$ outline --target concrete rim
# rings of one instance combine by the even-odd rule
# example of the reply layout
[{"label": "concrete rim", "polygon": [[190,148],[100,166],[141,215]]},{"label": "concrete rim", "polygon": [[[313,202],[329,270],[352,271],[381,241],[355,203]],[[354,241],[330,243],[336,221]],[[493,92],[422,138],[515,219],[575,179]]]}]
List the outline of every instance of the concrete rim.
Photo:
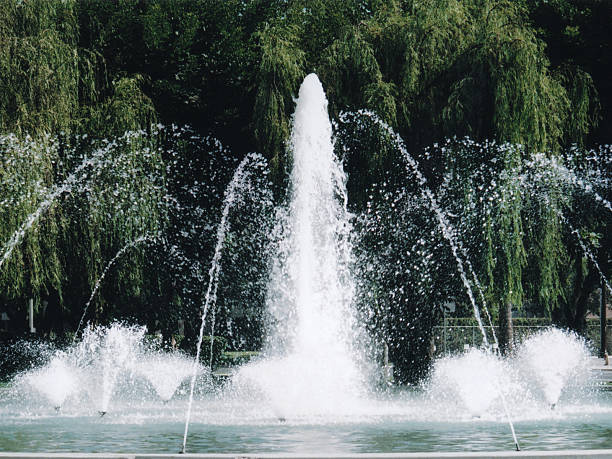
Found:
[{"label": "concrete rim", "polygon": [[523,459],[553,457],[570,459],[607,458],[612,458],[612,449],[601,449],[597,450],[527,451],[455,452],[392,453],[329,454],[294,454],[280,453],[258,454],[199,454],[195,453],[179,454],[137,454],[127,453],[123,454],[105,453],[62,453],[0,452],[0,459],[40,459],[44,458],[55,459],[181,459],[189,458],[194,459],[319,459],[327,458],[334,459],[433,459],[441,458],[448,459],[455,458],[459,459],[500,458],[519,458]]}]

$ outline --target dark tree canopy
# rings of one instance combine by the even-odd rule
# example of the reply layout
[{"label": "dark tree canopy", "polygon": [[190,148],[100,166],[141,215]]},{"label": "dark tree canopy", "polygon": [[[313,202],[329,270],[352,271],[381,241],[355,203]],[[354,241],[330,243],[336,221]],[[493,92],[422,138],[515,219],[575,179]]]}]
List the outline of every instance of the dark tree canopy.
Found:
[{"label": "dark tree canopy", "polygon": [[[357,258],[372,259],[385,268],[361,273],[362,302],[372,308],[371,327],[381,340],[396,339],[391,350],[407,362],[426,351],[432,328],[439,321],[441,304],[453,295],[463,309],[468,302],[457,275],[439,267],[455,265],[452,254],[388,130],[353,112],[369,110],[400,135],[456,229],[456,236],[481,285],[477,286],[496,320],[506,309],[534,305],[538,313],[577,330],[583,330],[589,297],[610,270],[610,212],[600,203],[611,200],[609,147],[612,118],[612,81],[610,77],[612,5],[608,0],[158,0],[1,0],[0,5],[0,233],[0,308],[25,324],[26,298],[35,297],[45,333],[74,331],[90,295],[111,260],[122,250],[85,317],[103,323],[117,318],[138,321],[167,335],[175,332],[177,319],[197,318],[213,248],[223,194],[235,166],[248,152],[257,151],[267,158],[271,183],[262,171],[257,197],[264,203],[269,185],[280,202],[291,160],[287,147],[295,98],[303,76],[316,71],[325,87],[335,128],[336,146],[348,173],[349,205],[358,222]],[[259,238],[272,209],[246,206],[226,240],[228,269],[222,275],[221,305],[227,305],[222,330],[230,329],[228,311],[244,309],[236,326],[249,337],[231,341],[234,347],[260,345],[261,313],[265,300],[266,244]],[[532,178],[525,165],[536,159],[550,169],[554,164],[593,179],[600,201],[561,174]],[[523,183],[532,179],[538,184],[529,190]]]}]

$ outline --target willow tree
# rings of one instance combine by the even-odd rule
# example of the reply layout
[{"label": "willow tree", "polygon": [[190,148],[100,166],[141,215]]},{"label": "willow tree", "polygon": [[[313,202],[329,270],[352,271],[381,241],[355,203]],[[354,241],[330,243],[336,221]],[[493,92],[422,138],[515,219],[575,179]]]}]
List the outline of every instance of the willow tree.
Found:
[{"label": "willow tree", "polygon": [[296,94],[302,79],[305,75],[304,66],[304,52],[297,46],[299,29],[294,25],[277,24],[279,25],[266,25],[257,35],[261,52],[259,68],[257,72],[257,91],[254,112],[255,136],[262,151],[266,152],[271,159],[271,167],[276,174],[283,173],[283,166],[287,163],[283,156],[290,131],[290,115],[294,111],[293,98]]},{"label": "willow tree", "polygon": [[[37,141],[29,137],[24,140],[13,134],[0,136],[1,165],[0,170],[0,238],[2,245],[0,272],[1,297],[5,302],[28,296],[39,296],[41,291],[48,289],[56,289],[61,292],[62,276],[61,252],[55,242],[64,229],[64,223],[60,209],[50,209],[50,218],[43,220],[42,224],[35,224],[31,230],[26,230],[29,216],[33,215],[45,199],[44,195],[50,191],[55,178],[55,165],[60,159],[59,151],[60,145],[57,138],[46,137]],[[25,304],[19,306],[24,308]]]},{"label": "willow tree", "polygon": [[[115,169],[114,173],[93,170],[94,166],[81,167],[78,177],[70,177],[86,156],[98,154],[101,147],[93,147],[83,140],[88,133],[92,137],[113,136],[148,126],[156,119],[151,100],[141,91],[141,81],[138,76],[124,76],[107,81],[103,60],[95,51],[79,48],[78,2],[71,0],[33,0],[25,2],[1,2],[0,11],[0,132],[4,133],[0,142],[2,152],[0,228],[3,261],[0,271],[3,301],[11,305],[10,313],[13,317],[25,314],[25,296],[41,299],[58,298],[60,310],[72,301],[82,308],[82,297],[69,298],[61,293],[84,272],[87,282],[70,291],[91,291],[105,264],[119,248],[139,234],[151,231],[159,225],[160,153],[155,150],[155,138],[146,136],[136,147],[134,140],[115,143],[107,141],[108,159],[94,163],[101,168],[110,167]],[[125,270],[124,277],[137,287],[142,266],[131,265]],[[92,177],[108,179],[103,185]],[[117,194],[112,190],[128,190]]]},{"label": "willow tree", "polygon": [[[307,5],[298,1],[288,2],[288,7],[279,12],[278,24],[260,32],[260,69],[256,83],[259,93],[255,116],[259,142],[274,144],[277,150],[287,135],[287,100],[301,74],[316,69],[324,82],[333,112],[367,107],[396,127],[412,148],[418,150],[445,137],[468,135],[477,139],[485,138],[526,145],[525,154],[543,150],[557,151],[560,146],[583,138],[596,120],[596,94],[588,75],[576,68],[550,69],[543,42],[538,39],[520,2],[504,0],[434,0],[401,2],[394,0],[365,3],[356,1],[340,5],[321,0]],[[324,30],[319,34],[311,33],[316,24]]]},{"label": "willow tree", "polygon": [[79,2],[75,0],[34,0],[26,2],[3,2],[0,6],[0,93],[0,131],[33,136],[50,133],[91,132],[101,135],[147,126],[155,117],[151,101],[142,92],[142,78],[137,75],[108,78],[102,56],[92,49],[84,49],[79,46],[80,32],[78,25]]},{"label": "willow tree", "polygon": [[389,122],[395,125],[396,103],[394,96],[394,85],[385,82],[371,44],[365,40],[362,33],[357,29],[353,29],[342,37],[336,40],[326,49],[322,59],[321,68],[321,75],[326,85],[328,97],[332,100],[335,108],[352,109],[370,109]]},{"label": "willow tree", "polygon": [[469,17],[463,2],[448,0],[444,1],[409,2],[404,4],[398,2],[390,2],[386,8],[382,8],[366,25],[365,29],[375,51],[384,79],[396,87],[397,127],[411,148],[421,148],[443,136],[442,123],[442,112],[448,91],[449,77],[448,73],[464,48],[468,46]]},{"label": "willow tree", "polygon": [[[509,316],[511,304],[519,308],[524,300],[523,282],[535,280],[524,277],[528,250],[524,234],[525,218],[531,217],[522,211],[526,207],[516,176],[520,161],[541,150],[548,150],[553,154],[569,141],[581,141],[595,122],[596,98],[587,75],[576,70],[551,71],[542,44],[528,24],[525,11],[515,2],[497,1],[467,2],[443,1],[412,3],[408,6],[389,8],[369,26],[379,52],[377,57],[388,78],[395,83],[403,100],[398,101],[398,128],[417,148],[420,142],[439,140],[441,136],[469,135],[478,139],[489,138],[524,146],[499,151],[507,152],[499,159],[505,166],[504,179],[500,181],[501,195],[492,223],[496,230],[488,232],[489,261],[483,265],[491,300],[498,305],[500,319]],[[542,299],[561,294],[561,282],[553,265],[560,262],[561,251],[558,217],[549,214],[541,228],[538,250],[542,260],[537,266],[542,284],[530,290]],[[433,110],[423,116],[418,115],[420,105]],[[405,58],[399,62],[392,58],[398,51]]]},{"label": "willow tree", "polygon": [[[1,231],[3,254],[6,258],[1,271],[4,301],[13,301],[28,296],[40,297],[42,292],[53,289],[61,292],[62,276],[61,255],[55,243],[64,228],[61,209],[50,209],[49,218],[37,224],[21,239],[13,237],[43,201],[45,193],[51,189],[56,177],[56,166],[61,158],[59,141],[48,134],[61,131],[70,131],[74,124],[74,116],[79,106],[80,58],[76,48],[77,28],[73,1],[35,1],[31,2],[2,2],[0,9],[0,130],[4,133],[13,133],[2,138],[2,195],[3,199]],[[26,304],[17,304],[17,310],[23,310]]]},{"label": "willow tree", "polygon": [[76,19],[74,13],[75,1],[56,1],[35,0],[30,2],[5,1],[0,4],[0,86],[0,129],[4,131],[33,134],[68,129],[73,123],[73,118],[79,103],[80,57],[76,48],[78,35]]},{"label": "willow tree", "polygon": [[540,305],[541,311],[549,317],[556,316],[564,303],[567,292],[564,271],[570,262],[565,240],[566,228],[560,217],[564,208],[570,203],[561,186],[549,177],[532,184],[532,195],[525,198],[524,213],[531,223],[525,226],[525,244],[529,249],[528,261],[524,276],[526,294],[535,302]]},{"label": "willow tree", "polygon": [[493,282],[494,288],[492,294],[498,306],[498,312],[500,331],[500,351],[506,352],[512,349],[513,340],[512,311],[513,307],[520,310],[523,305],[524,296],[523,281],[523,271],[527,258],[524,237],[522,213],[523,208],[521,183],[519,177],[521,160],[520,155],[520,148],[516,146],[509,146],[506,150],[506,158],[501,158],[504,162],[504,170],[500,178],[500,197],[495,210],[494,218],[496,222],[497,230],[493,233],[495,242],[492,246],[498,249],[488,254],[487,260],[492,266],[488,267],[487,271],[493,274]]},{"label": "willow tree", "polygon": [[[374,111],[401,134],[427,176],[432,189],[439,189],[442,175],[437,158],[422,154],[423,147],[448,137],[469,136],[477,140],[490,139],[515,146],[496,150],[499,200],[489,211],[488,229],[483,234],[484,257],[478,257],[476,269],[484,285],[488,285],[487,296],[500,320],[510,317],[511,308],[521,308],[527,294],[547,301],[562,294],[562,281],[558,266],[563,260],[561,229],[556,217],[543,209],[537,214],[542,218],[536,234],[526,235],[526,228],[532,227],[526,210],[532,205],[519,186],[518,174],[521,162],[541,150],[555,156],[567,143],[583,141],[596,120],[596,95],[588,75],[576,68],[568,67],[551,69],[543,42],[538,39],[520,2],[504,0],[442,0],[404,1],[389,0],[369,3],[367,12],[338,20],[337,13],[345,8],[359,8],[364,3],[356,1],[335,8],[329,1],[315,2],[321,8],[318,14],[297,1],[288,3],[297,9],[293,14],[282,13],[280,29],[265,29],[277,32],[262,49],[260,74],[259,99],[255,117],[260,141],[278,155],[288,134],[288,105],[300,75],[315,68],[324,82],[333,116],[341,111],[366,108]],[[361,152],[358,174],[389,164],[379,156],[389,154],[393,149],[380,149],[380,143],[372,141],[367,152]],[[334,24],[334,28],[316,36],[307,32],[313,22]],[[528,253],[539,253],[541,260],[528,266]],[[470,167],[478,168],[481,164],[479,157],[472,157]],[[559,300],[551,300],[550,307],[557,307]]]},{"label": "willow tree", "polygon": [[72,321],[80,317],[89,294],[96,286],[109,263],[123,249],[128,250],[122,258],[117,260],[101,289],[100,294],[95,297],[86,319],[98,322],[106,322],[113,318],[138,315],[139,298],[144,297],[148,288],[146,274],[147,265],[145,256],[147,247],[160,236],[167,217],[163,198],[166,192],[165,181],[165,165],[162,159],[162,150],[156,133],[146,134],[140,131],[129,131],[122,135],[81,146],[80,151],[95,159],[85,171],[82,182],[61,203],[62,210],[68,218],[67,229],[57,243],[63,249],[65,282],[70,286],[69,291],[86,293],[65,300],[71,309]]}]

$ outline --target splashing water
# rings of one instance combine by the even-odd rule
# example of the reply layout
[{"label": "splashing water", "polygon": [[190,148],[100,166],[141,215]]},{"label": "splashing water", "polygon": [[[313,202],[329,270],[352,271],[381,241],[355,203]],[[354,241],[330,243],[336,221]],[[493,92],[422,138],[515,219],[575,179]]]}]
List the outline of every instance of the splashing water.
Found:
[{"label": "splashing water", "polygon": [[549,405],[554,407],[558,403],[564,389],[569,385],[581,382],[575,379],[579,376],[583,379],[582,384],[584,384],[584,375],[588,374],[588,361],[589,353],[584,342],[575,335],[558,329],[552,328],[527,339],[521,344],[515,359],[525,379],[532,382],[535,387],[540,391]]},{"label": "splashing water", "polygon": [[119,375],[123,368],[134,365],[137,356],[135,350],[138,349],[138,343],[142,342],[146,329],[143,327],[125,327],[115,324],[99,333],[96,333],[95,339],[100,347],[99,358],[99,363],[101,370],[101,389],[100,412],[105,413],[108,411],[111,398]]},{"label": "splashing water", "polygon": [[143,376],[148,380],[155,390],[158,396],[165,402],[169,401],[173,396],[182,382],[190,376],[192,372],[193,362],[185,356],[173,354],[166,354],[160,353],[142,357],[136,364],[135,369],[137,373]]},{"label": "splashing water", "polygon": [[70,174],[62,184],[55,186],[34,212],[28,216],[24,223],[17,229],[3,248],[2,255],[0,258],[0,268],[10,257],[15,248],[20,244],[28,231],[41,216],[46,212],[59,196],[70,191],[74,185],[78,183],[84,170],[89,166],[95,162],[96,157],[102,153],[98,152],[98,154],[91,158],[85,159],[72,174]]},{"label": "splashing water", "polygon": [[507,373],[503,363],[496,355],[473,348],[459,356],[445,357],[435,362],[430,383],[430,389],[432,397],[445,400],[449,403],[456,403],[460,401],[463,406],[473,416],[482,416],[500,396],[501,388],[507,386],[508,382],[505,377]]},{"label": "splashing water", "polygon": [[601,279],[610,293],[612,293],[612,287],[608,281],[601,268],[596,258],[592,252],[589,248],[577,229],[572,226],[567,218],[559,211],[557,211],[557,214],[560,218],[569,228],[571,232],[575,237],[584,253],[595,267],[599,274]]},{"label": "splashing water", "polygon": [[552,158],[548,158],[543,154],[534,155],[533,160],[526,163],[526,166],[542,171],[548,175],[552,176],[554,172],[555,178],[559,178],[568,183],[581,189],[586,193],[592,195],[595,201],[599,203],[612,213],[612,204],[593,189],[592,183],[579,176],[570,169],[560,163],[558,159]]},{"label": "splashing water", "polygon": [[267,303],[271,321],[263,359],[243,367],[234,378],[238,383],[259,391],[280,418],[345,413],[358,404],[365,391],[364,377],[359,364],[360,352],[354,342],[358,331],[353,308],[354,287],[350,269],[353,255],[350,239],[350,216],[346,209],[345,174],[333,151],[331,124],[327,112],[327,100],[317,75],[311,74],[304,78],[296,104],[291,141],[293,164],[288,208],[279,216],[280,238],[268,289]]},{"label": "splashing water", "polygon": [[218,282],[221,265],[221,256],[226,234],[229,227],[229,212],[234,203],[238,198],[238,193],[244,186],[247,182],[249,175],[246,170],[247,165],[251,162],[262,162],[261,156],[257,154],[249,154],[242,161],[237,168],[225,192],[223,203],[223,208],[221,220],[217,229],[217,235],[215,249],[209,272],[209,280],[202,311],[201,322],[198,339],[195,358],[192,369],[192,375],[190,387],[190,393],[186,417],[184,434],[183,439],[182,451],[185,452],[189,425],[192,407],[195,384],[200,357],[205,325],[208,312],[211,307],[214,309],[217,297]]},{"label": "splashing water", "polygon": [[[93,151],[89,157],[85,157],[80,163],[63,181],[48,188],[37,186],[38,193],[42,200],[34,211],[27,216],[23,222],[13,233],[2,249],[0,259],[0,269],[9,260],[16,247],[21,243],[25,236],[42,216],[47,212],[60,196],[77,189],[81,192],[90,192],[87,183],[100,175],[105,170],[110,170],[115,174],[124,176],[129,173],[132,178],[135,173],[133,164],[127,173],[124,169],[128,165],[120,148],[123,144],[130,145],[139,141],[145,134],[141,131],[127,131],[124,135],[111,141],[104,139],[100,145],[95,146]],[[152,153],[150,149],[142,149],[142,158],[149,158]],[[12,200],[6,198],[0,205],[11,205]],[[120,190],[115,189],[112,193],[116,197],[120,195]],[[2,137],[0,141],[5,142],[6,138]]]},{"label": "splashing water", "polygon": [[67,354],[60,352],[54,356],[48,364],[26,375],[25,379],[34,389],[43,394],[57,410],[63,405],[67,398],[79,390],[79,382],[76,369],[67,362]]},{"label": "splashing water", "polygon": [[[147,393],[152,388],[157,396],[156,400],[169,401],[183,382],[192,373],[193,363],[189,357],[180,353],[157,350],[144,339],[146,328],[116,323],[106,327],[86,327],[81,339],[64,350],[48,350],[40,349],[48,363],[17,376],[12,383],[13,389],[21,398],[31,398],[32,394],[41,394],[44,398],[44,404],[48,403],[58,410],[68,404],[68,411],[89,410],[89,414],[107,412],[111,408],[111,402],[116,396],[124,403],[135,403],[148,397]],[[197,372],[203,374],[202,368],[198,365]]]},{"label": "splashing water", "polygon": [[[417,179],[422,197],[430,204],[430,208],[435,214],[439,224],[439,227],[444,237],[448,242],[456,262],[458,271],[473,309],[474,316],[476,320],[483,339],[484,346],[489,347],[487,335],[481,318],[480,311],[473,293],[472,288],[464,267],[464,262],[458,253],[463,250],[456,236],[456,232],[447,217],[438,203],[436,198],[431,190],[427,185],[427,180],[420,170],[418,163],[410,154],[405,146],[403,139],[386,123],[382,120],[373,112],[364,110],[360,110],[356,114],[366,116],[371,119],[381,128],[386,132],[393,141],[405,160],[407,165],[412,173]],[[476,279],[476,274],[472,271],[472,277]],[[349,114],[343,114],[345,118]],[[486,309],[486,304],[482,306]]]},{"label": "splashing water", "polygon": [[144,242],[154,241],[159,236],[151,235],[144,235],[130,242],[118,251],[115,255],[107,264],[102,273],[96,282],[91,294],[87,302],[84,307],[84,310],[73,337],[73,344],[77,336],[81,328],[89,307],[101,285],[108,272],[115,262],[119,259],[130,249]]},{"label": "splashing water", "polygon": [[518,346],[515,353],[505,358],[477,349],[472,349],[460,355],[444,357],[435,362],[429,379],[425,386],[426,395],[434,403],[441,402],[448,406],[450,411],[460,412],[465,409],[472,416],[489,418],[496,415],[503,398],[508,399],[513,415],[519,417],[542,416],[542,409],[554,408],[559,405],[564,392],[571,389],[581,400],[585,400],[594,383],[592,376],[588,368],[590,355],[584,341],[574,334],[555,328],[551,328],[530,336]]}]

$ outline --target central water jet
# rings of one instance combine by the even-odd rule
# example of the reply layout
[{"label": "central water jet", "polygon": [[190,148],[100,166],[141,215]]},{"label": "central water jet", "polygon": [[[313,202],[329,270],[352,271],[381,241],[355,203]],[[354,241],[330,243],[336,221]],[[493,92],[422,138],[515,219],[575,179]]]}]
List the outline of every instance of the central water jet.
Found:
[{"label": "central water jet", "polygon": [[267,293],[267,303],[270,320],[263,359],[242,369],[236,379],[254,382],[271,404],[278,418],[290,418],[294,416],[346,412],[364,392],[364,379],[360,363],[362,354],[357,345],[358,326],[353,307],[354,283],[351,273],[353,254],[350,238],[351,219],[346,207],[346,176],[334,152],[331,123],[327,111],[327,101],[321,84],[316,74],[310,74],[303,81],[296,104],[290,146],[293,164],[290,180],[288,205],[279,213],[277,246]]}]

